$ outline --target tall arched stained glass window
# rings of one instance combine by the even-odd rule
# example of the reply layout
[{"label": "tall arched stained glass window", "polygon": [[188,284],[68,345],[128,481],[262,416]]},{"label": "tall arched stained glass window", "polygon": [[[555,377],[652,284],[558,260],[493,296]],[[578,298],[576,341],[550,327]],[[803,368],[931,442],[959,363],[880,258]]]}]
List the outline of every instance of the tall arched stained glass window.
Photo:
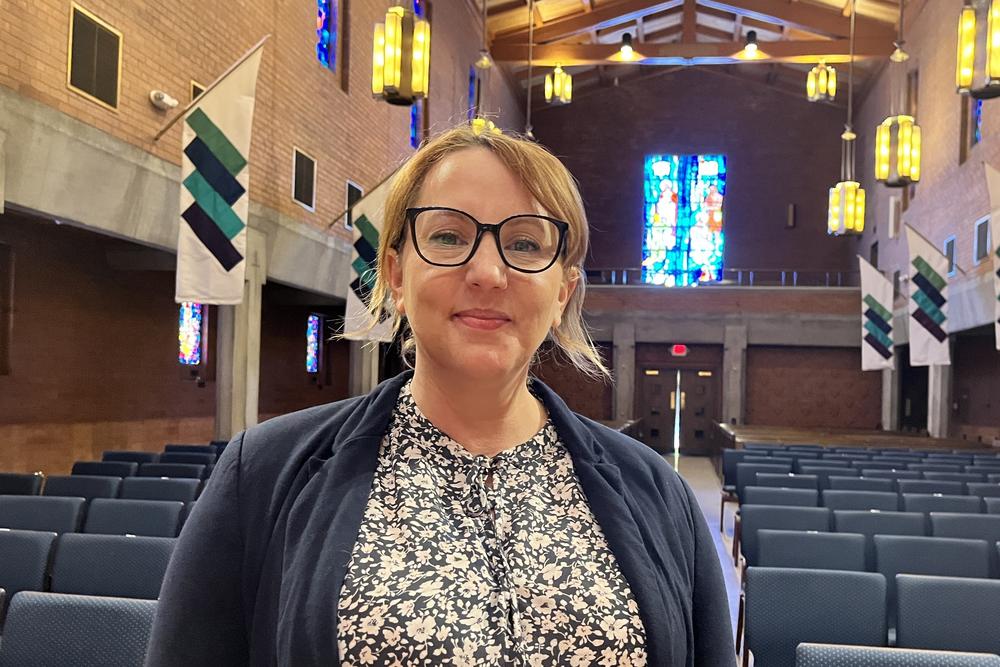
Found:
[{"label": "tall arched stained glass window", "polygon": [[306,369],[307,373],[315,373],[319,372],[321,350],[320,347],[321,343],[322,319],[319,315],[311,314],[307,317],[306,338]]},{"label": "tall arched stained glass window", "polygon": [[649,155],[644,162],[644,232],[642,250],[642,282],[668,286],[688,286],[722,280],[724,242],[723,223],[723,205],[726,181],[726,160],[724,155]]},{"label": "tall arched stained glass window", "polygon": [[316,52],[319,62],[331,69],[336,70],[338,10],[338,0],[317,0],[316,35],[317,33]]}]

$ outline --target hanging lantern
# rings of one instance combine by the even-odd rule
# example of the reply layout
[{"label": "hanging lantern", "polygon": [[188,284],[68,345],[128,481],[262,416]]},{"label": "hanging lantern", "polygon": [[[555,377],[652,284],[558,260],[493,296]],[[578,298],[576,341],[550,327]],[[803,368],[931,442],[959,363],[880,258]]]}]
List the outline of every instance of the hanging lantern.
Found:
[{"label": "hanging lantern", "polygon": [[920,128],[911,116],[899,115],[886,118],[876,129],[875,152],[876,150],[875,178],[890,187],[904,187],[919,180],[920,176],[920,157],[921,137]]},{"label": "hanging lantern", "polygon": [[864,231],[865,211],[865,191],[854,178],[854,156],[856,135],[848,128],[842,135],[842,150],[841,181],[829,190],[828,222],[828,234],[837,236],[853,234],[860,234]]},{"label": "hanging lantern", "polygon": [[966,0],[959,18],[956,81],[958,93],[968,94],[975,99],[987,99],[1000,96],[1000,0]]},{"label": "hanging lantern", "polygon": [[821,60],[817,65],[812,68],[807,77],[807,94],[809,101],[832,101],[835,99],[837,87],[837,77],[836,70],[831,66],[827,65]]},{"label": "hanging lantern", "polygon": [[407,106],[427,95],[429,76],[430,25],[428,21],[415,17],[414,12],[395,5],[389,9],[384,23],[376,24],[374,33],[372,91],[374,97],[381,97],[390,103]]},{"label": "hanging lantern", "polygon": [[547,102],[566,104],[572,102],[572,76],[563,70],[560,65],[557,65],[551,74],[546,75],[545,82],[545,98]]},{"label": "hanging lantern", "polygon": [[905,64],[909,57],[903,49],[903,4],[900,3],[899,32],[894,52],[890,57],[890,67],[891,103],[890,115],[876,128],[875,151],[875,178],[889,187],[905,187],[919,180],[920,172],[921,132],[912,115],[907,114],[906,109],[910,101],[907,97],[907,68]]},{"label": "hanging lantern", "polygon": [[857,137],[852,128],[853,104],[853,72],[856,18],[855,9],[855,0],[851,0],[850,11],[850,56],[848,74],[848,88],[847,121],[842,137],[841,181],[829,190],[828,211],[828,234],[836,236],[861,234],[864,230],[865,222],[865,192],[861,187],[855,176],[855,141]]}]

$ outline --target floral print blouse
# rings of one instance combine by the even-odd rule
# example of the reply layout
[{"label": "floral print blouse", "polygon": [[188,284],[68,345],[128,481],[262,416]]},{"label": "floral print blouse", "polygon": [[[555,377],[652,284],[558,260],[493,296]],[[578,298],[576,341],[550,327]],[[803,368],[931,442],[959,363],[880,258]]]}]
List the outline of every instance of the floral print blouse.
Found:
[{"label": "floral print blouse", "polygon": [[636,603],[575,476],[570,455],[560,442],[551,419],[528,441],[491,457],[472,454],[431,424],[418,409],[407,384],[402,391],[380,451],[372,488],[338,603],[337,641],[343,665],[646,665],[645,634]]}]

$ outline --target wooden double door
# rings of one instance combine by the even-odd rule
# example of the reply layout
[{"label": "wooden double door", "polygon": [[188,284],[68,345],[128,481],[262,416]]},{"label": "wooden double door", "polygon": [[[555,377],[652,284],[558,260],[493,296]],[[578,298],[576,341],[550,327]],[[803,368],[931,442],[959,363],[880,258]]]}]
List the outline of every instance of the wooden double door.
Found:
[{"label": "wooden double door", "polygon": [[638,415],[641,419],[640,431],[643,442],[662,454],[679,453],[690,455],[714,455],[718,448],[718,437],[716,424],[721,418],[721,384],[717,368],[679,368],[659,366],[638,368]]}]

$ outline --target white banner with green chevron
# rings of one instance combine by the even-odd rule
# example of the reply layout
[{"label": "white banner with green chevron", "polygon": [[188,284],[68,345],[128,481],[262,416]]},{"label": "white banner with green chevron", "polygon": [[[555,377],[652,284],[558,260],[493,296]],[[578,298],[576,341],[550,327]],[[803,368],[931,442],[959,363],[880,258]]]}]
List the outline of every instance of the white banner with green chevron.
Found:
[{"label": "white banner with green chevron", "polygon": [[910,266],[909,348],[911,366],[950,365],[950,348],[948,332],[948,259],[931,243],[909,226],[905,225],[909,250]]},{"label": "white banner with green chevron", "polygon": [[860,269],[862,301],[861,305],[862,321],[861,341],[862,355],[862,371],[894,369],[893,306],[894,292],[892,282],[861,256],[858,256]]},{"label": "white banner with green chevron", "polygon": [[244,290],[246,231],[249,202],[249,162],[256,80],[263,50],[262,44],[226,75],[207,89],[183,118],[183,145],[180,198],[180,216],[175,301],[228,305],[242,303]]},{"label": "white banner with green chevron", "polygon": [[392,339],[392,320],[385,320],[369,330],[370,317],[368,307],[370,294],[375,282],[377,267],[377,255],[384,216],[384,205],[393,179],[387,178],[355,204],[351,210],[354,234],[351,267],[351,279],[346,297],[344,337],[353,340],[372,340],[389,343]]}]

